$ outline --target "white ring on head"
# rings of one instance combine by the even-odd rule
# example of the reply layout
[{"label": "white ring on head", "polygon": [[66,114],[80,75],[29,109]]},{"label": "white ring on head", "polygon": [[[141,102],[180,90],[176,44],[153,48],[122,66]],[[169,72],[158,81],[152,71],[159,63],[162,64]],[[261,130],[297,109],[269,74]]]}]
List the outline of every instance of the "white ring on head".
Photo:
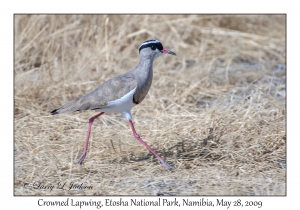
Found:
[{"label": "white ring on head", "polygon": [[144,45],[149,44],[153,43],[152,44],[162,43],[158,40],[150,40],[152,41],[147,41],[141,44],[140,47],[140,48]]}]

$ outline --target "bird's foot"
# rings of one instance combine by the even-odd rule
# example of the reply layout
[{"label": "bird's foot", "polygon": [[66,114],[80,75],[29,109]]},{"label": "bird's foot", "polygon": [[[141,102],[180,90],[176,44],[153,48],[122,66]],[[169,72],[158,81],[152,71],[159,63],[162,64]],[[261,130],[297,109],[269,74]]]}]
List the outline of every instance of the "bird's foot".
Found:
[{"label": "bird's foot", "polygon": [[82,165],[83,162],[86,156],[86,155],[85,151],[80,157],[78,160],[78,164]]},{"label": "bird's foot", "polygon": [[164,160],[160,160],[160,161],[166,168],[175,170],[176,168],[172,166],[165,161]]}]

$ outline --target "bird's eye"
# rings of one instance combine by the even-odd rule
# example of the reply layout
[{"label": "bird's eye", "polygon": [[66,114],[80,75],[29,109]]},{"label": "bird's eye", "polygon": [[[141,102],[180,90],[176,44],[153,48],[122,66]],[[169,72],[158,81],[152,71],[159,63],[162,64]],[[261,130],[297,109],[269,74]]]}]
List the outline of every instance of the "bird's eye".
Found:
[{"label": "bird's eye", "polygon": [[155,46],[151,46],[151,49],[154,50],[157,48]]}]

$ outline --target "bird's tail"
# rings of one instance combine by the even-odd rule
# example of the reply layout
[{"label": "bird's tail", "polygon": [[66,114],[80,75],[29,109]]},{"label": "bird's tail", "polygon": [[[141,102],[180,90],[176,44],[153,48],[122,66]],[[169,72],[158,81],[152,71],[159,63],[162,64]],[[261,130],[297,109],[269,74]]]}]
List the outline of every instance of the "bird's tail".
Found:
[{"label": "bird's tail", "polygon": [[94,108],[92,105],[89,97],[86,97],[85,95],[83,96],[78,98],[71,101],[52,111],[51,112],[52,115],[61,114],[63,113],[72,112],[84,110],[88,110]]},{"label": "bird's tail", "polygon": [[52,113],[50,114],[54,115],[59,114],[59,110],[58,112],[59,109],[56,109],[50,112]]}]

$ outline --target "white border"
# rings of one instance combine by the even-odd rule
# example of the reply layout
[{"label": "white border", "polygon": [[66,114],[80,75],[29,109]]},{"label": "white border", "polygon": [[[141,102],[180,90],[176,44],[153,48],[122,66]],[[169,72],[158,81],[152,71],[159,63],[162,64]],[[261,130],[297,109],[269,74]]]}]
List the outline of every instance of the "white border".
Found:
[{"label": "white border", "polygon": [[[287,162],[288,171],[287,176],[287,197],[241,197],[241,199],[262,200],[264,205],[262,209],[279,209],[299,206],[299,199],[297,195],[299,190],[299,153],[299,121],[299,93],[300,89],[299,82],[299,46],[299,19],[298,4],[294,4],[289,2],[273,1],[259,1],[255,0],[249,1],[224,1],[220,0],[216,1],[179,1],[169,0],[159,1],[155,0],[147,1],[116,1],[112,0],[108,1],[82,1],[80,2],[55,0],[49,1],[21,1],[19,0],[1,4],[1,46],[1,68],[0,66],[1,102],[2,115],[1,122],[1,154],[2,158],[0,193],[1,201],[0,206],[12,208],[11,207],[22,209],[28,207],[32,209],[41,209],[37,204],[39,197],[14,197],[13,194],[13,46],[13,14],[16,13],[121,13],[148,13],[152,12],[157,13],[223,13],[221,14],[230,13],[287,13],[287,47],[288,51],[287,64],[287,79],[288,83],[287,87],[288,93],[287,113],[288,125],[287,143],[288,147]],[[76,199],[88,200],[92,199],[103,200],[110,197],[73,197]],[[46,197],[47,200],[63,200],[67,197]],[[227,200],[235,200],[239,197],[223,197]],[[153,200],[157,197],[144,197],[148,200]],[[215,200],[218,197],[204,197]],[[140,207],[130,207],[130,209],[140,209]],[[54,207],[47,207],[48,210]],[[179,197],[180,200],[185,197]]]}]

